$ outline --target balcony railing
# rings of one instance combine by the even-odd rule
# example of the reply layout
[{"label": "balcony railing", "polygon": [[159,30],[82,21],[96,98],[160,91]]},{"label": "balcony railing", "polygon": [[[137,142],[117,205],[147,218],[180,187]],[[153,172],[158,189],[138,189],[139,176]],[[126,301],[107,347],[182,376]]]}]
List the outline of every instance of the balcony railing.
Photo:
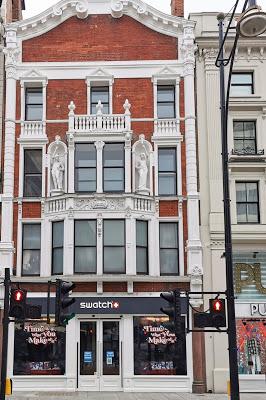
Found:
[{"label": "balcony railing", "polygon": [[75,115],[75,105],[72,101],[68,106],[69,110],[69,132],[76,133],[89,133],[93,132],[106,133],[120,133],[132,130],[131,129],[131,117],[130,108],[131,106],[128,100],[126,100],[123,106],[125,111],[124,114],[103,114],[103,106],[100,100],[96,107],[97,113],[90,115]]},{"label": "balcony railing", "polygon": [[21,133],[20,138],[31,139],[39,139],[46,138],[45,127],[45,122],[43,121],[23,121],[21,124]]},{"label": "balcony railing", "polygon": [[175,136],[179,135],[180,131],[179,124],[179,120],[175,119],[156,119],[154,123],[154,134],[157,136]]},{"label": "balcony railing", "polygon": [[149,213],[154,214],[156,211],[154,198],[148,198],[145,196],[133,195],[135,194],[120,196],[104,194],[106,195],[89,195],[79,196],[66,194],[57,198],[53,197],[46,199],[45,210],[45,214],[56,214],[64,212],[73,212],[78,211],[78,212],[102,210],[122,212],[126,214],[133,212]]},{"label": "balcony railing", "polygon": [[245,147],[247,148],[239,149],[233,149],[231,152],[232,155],[241,156],[254,156],[252,157],[260,156],[264,155],[264,149],[262,150],[254,150],[256,149],[249,147]]}]

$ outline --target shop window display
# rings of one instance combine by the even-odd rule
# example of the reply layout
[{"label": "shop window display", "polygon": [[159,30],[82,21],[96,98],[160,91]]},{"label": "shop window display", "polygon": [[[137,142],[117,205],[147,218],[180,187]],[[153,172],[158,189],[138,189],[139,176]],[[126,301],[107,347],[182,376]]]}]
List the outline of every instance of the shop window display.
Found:
[{"label": "shop window display", "polygon": [[65,327],[56,327],[43,323],[33,324],[29,324],[15,324],[14,349],[14,375],[65,375]]},{"label": "shop window display", "polygon": [[243,320],[239,319],[237,322],[237,332],[238,350],[238,354],[239,374],[250,374],[254,375],[261,374],[266,374],[266,319],[261,321]]},{"label": "shop window display", "polygon": [[[165,327],[168,322],[168,318],[162,317],[134,317],[134,371],[135,375],[187,375],[185,333],[182,338],[176,338],[176,336]],[[185,324],[184,326],[184,334],[185,332]]]}]

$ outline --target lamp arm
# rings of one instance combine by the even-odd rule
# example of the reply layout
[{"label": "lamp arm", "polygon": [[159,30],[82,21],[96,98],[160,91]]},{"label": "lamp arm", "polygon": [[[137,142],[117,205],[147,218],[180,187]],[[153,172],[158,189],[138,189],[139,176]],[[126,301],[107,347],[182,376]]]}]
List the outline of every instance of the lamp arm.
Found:
[{"label": "lamp arm", "polygon": [[[227,66],[231,60],[233,53],[234,50],[234,54],[235,53],[237,41],[238,41],[239,35],[238,34],[237,40],[234,44],[233,48],[232,49],[228,58],[221,57],[222,53],[223,53],[224,45],[227,39],[230,30],[235,28],[233,26],[232,28],[232,23],[235,16],[236,12],[239,2],[239,0],[237,0],[234,6],[228,25],[221,45],[219,51],[218,55],[215,62],[216,67],[220,68],[219,67],[222,62],[224,66]],[[245,0],[244,7],[243,5],[242,13],[246,10],[248,3],[252,0]]]}]

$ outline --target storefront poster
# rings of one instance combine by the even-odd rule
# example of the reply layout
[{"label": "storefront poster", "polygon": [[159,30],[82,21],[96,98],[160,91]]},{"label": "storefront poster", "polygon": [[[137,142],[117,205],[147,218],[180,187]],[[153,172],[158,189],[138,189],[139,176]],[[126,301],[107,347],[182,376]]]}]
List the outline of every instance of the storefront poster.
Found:
[{"label": "storefront poster", "polygon": [[170,332],[167,327],[168,318],[162,317],[134,317],[134,369],[135,375],[186,375],[187,371],[186,358],[186,353],[185,332],[182,338],[176,337],[174,333]]},{"label": "storefront poster", "polygon": [[57,327],[43,323],[26,323],[24,324],[15,324],[14,351],[14,360],[13,375],[63,375],[65,372],[65,327]]},{"label": "storefront poster", "polygon": [[237,322],[237,332],[238,352],[238,356],[239,374],[247,374],[251,375],[266,374],[266,320],[257,321],[238,319]]}]

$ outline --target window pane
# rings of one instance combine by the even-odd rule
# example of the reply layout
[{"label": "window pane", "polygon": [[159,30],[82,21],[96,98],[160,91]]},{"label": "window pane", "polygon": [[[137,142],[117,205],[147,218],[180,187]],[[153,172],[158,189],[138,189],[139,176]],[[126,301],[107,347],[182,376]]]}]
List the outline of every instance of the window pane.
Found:
[{"label": "window pane", "polygon": [[23,227],[23,249],[40,249],[41,245],[41,225],[39,224],[24,224]]},{"label": "window pane", "polygon": [[244,140],[235,139],[234,142],[234,149],[236,150],[243,151],[245,149]]},{"label": "window pane", "polygon": [[104,171],[104,191],[123,191],[124,187],[124,169],[122,168],[105,168]]},{"label": "window pane", "polygon": [[230,93],[231,95],[236,96],[243,96],[252,94],[252,87],[250,86],[231,86]]},{"label": "window pane", "polygon": [[104,272],[107,273],[113,273],[111,272],[118,273],[125,273],[125,250],[123,246],[123,248],[117,247],[105,247],[104,250]]},{"label": "window pane", "polygon": [[96,248],[94,247],[76,247],[75,250],[75,268],[74,268],[76,273],[96,273],[97,264],[96,257]]},{"label": "window pane", "polygon": [[64,242],[64,221],[59,221],[61,222],[54,222],[52,226],[53,226],[53,235],[52,233],[53,241],[53,247],[62,247]]},{"label": "window pane", "polygon": [[247,201],[250,202],[256,202],[258,200],[257,183],[247,183]]},{"label": "window pane", "polygon": [[[102,104],[103,106],[102,113],[105,114],[109,114],[109,105],[107,104]],[[91,104],[91,114],[97,114],[97,111],[96,104]]]},{"label": "window pane", "polygon": [[104,246],[124,246],[125,242],[125,230],[124,221],[117,221],[111,220],[113,221],[104,221]]},{"label": "window pane", "polygon": [[179,273],[178,268],[178,250],[170,249],[166,249],[168,250],[161,249],[160,252],[160,268],[161,274],[177,274]]},{"label": "window pane", "polygon": [[43,97],[42,88],[27,88],[26,91],[26,104],[42,104],[43,102]]},{"label": "window pane", "polygon": [[159,148],[159,172],[176,172],[176,149],[174,148]]},{"label": "window pane", "polygon": [[25,250],[23,251],[22,270],[22,274],[25,275],[39,275],[40,273],[40,250]]},{"label": "window pane", "polygon": [[160,223],[160,247],[163,248],[177,248],[178,246],[178,236],[177,223]]},{"label": "window pane", "polygon": [[251,223],[258,223],[259,219],[258,210],[258,205],[256,204],[248,204],[247,206],[248,218],[248,222]]},{"label": "window pane", "polygon": [[38,197],[42,196],[42,176],[40,175],[26,175],[24,178],[24,196],[27,197]]},{"label": "window pane", "polygon": [[232,84],[252,84],[252,73],[233,73],[232,76]]},{"label": "window pane", "polygon": [[234,138],[243,138],[244,134],[243,129],[243,122],[237,121],[239,122],[235,121],[233,123]]},{"label": "window pane", "polygon": [[75,246],[96,246],[96,221],[90,221],[84,220],[86,221],[75,221]]},{"label": "window pane", "polygon": [[157,108],[157,114],[158,118],[167,118],[172,119],[170,118],[175,118],[175,104],[173,103],[158,103]]},{"label": "window pane", "polygon": [[63,248],[56,248],[54,249],[53,250],[52,268],[53,275],[54,274],[62,274],[63,272]]},{"label": "window pane", "polygon": [[43,106],[41,105],[27,105],[26,108],[26,120],[31,121],[41,121],[43,117]]},{"label": "window pane", "polygon": [[75,161],[75,166],[78,167],[96,167],[96,149],[94,145],[95,144],[76,144]]},{"label": "window pane", "polygon": [[96,190],[96,181],[82,181],[80,182],[76,182],[76,191],[81,192],[95,192]]},{"label": "window pane", "polygon": [[136,224],[136,245],[139,246],[148,246],[147,237],[148,239],[148,223],[145,221],[137,221]]},{"label": "window pane", "polygon": [[79,181],[96,181],[96,168],[81,168],[77,170],[77,176]]},{"label": "window pane", "polygon": [[148,273],[147,256],[147,248],[145,248],[137,247],[136,252],[136,267],[137,273],[142,274],[146,274]]},{"label": "window pane", "polygon": [[104,191],[108,192],[119,191],[123,191],[124,189],[124,181],[104,181]]},{"label": "window pane", "polygon": [[102,103],[108,103],[109,101],[109,88],[107,87],[92,87],[91,90],[91,103],[98,103],[99,99]]},{"label": "window pane", "polygon": [[109,144],[105,144],[103,154],[103,161],[104,167],[115,167],[113,166],[120,167],[124,167],[124,145],[119,143],[110,144],[109,142]]},{"label": "window pane", "polygon": [[160,102],[174,102],[175,100],[175,87],[173,86],[158,86],[157,97],[157,101]]},{"label": "window pane", "polygon": [[159,177],[159,195],[176,195],[176,175],[174,174],[161,174],[160,172]]},{"label": "window pane", "polygon": [[255,141],[253,140],[245,140],[243,149],[244,148],[248,154],[255,154],[256,148]]},{"label": "window pane", "polygon": [[239,202],[246,202],[246,184],[244,183],[238,183],[240,182],[236,183],[236,201]]},{"label": "window pane", "polygon": [[245,204],[237,204],[237,222],[240,223],[246,223],[247,221],[247,205]]},{"label": "window pane", "polygon": [[245,138],[255,138],[255,122],[245,122],[244,125],[244,130]]},{"label": "window pane", "polygon": [[25,150],[24,153],[24,172],[27,173],[37,174],[38,173],[42,174],[42,150],[37,149],[35,150]]}]

